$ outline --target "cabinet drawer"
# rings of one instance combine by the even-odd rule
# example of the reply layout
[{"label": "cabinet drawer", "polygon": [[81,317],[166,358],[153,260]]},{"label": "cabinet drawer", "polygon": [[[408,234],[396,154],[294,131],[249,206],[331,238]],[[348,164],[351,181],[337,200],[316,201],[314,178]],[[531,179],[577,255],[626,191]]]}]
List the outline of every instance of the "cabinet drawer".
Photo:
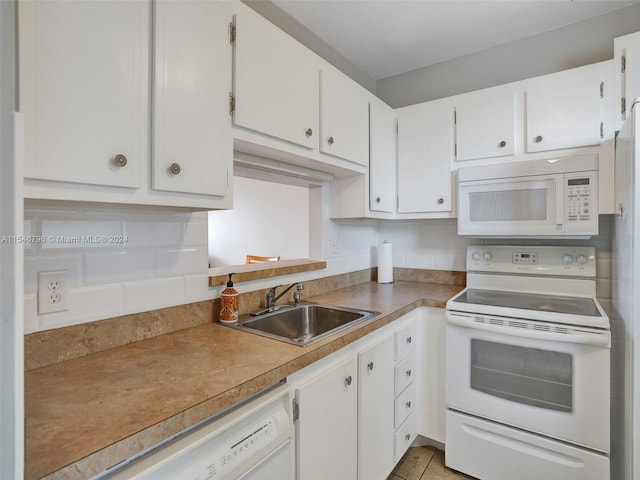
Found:
[{"label": "cabinet drawer", "polygon": [[402,359],[415,350],[415,344],[417,340],[416,327],[416,322],[412,322],[395,332],[395,360],[397,361]]},{"label": "cabinet drawer", "polygon": [[396,432],[394,438],[394,461],[396,464],[400,460],[411,444],[416,436],[415,431],[415,417],[412,413]]},{"label": "cabinet drawer", "polygon": [[415,355],[412,354],[400,363],[395,367],[395,394],[397,395],[401,392],[412,382],[415,377]]},{"label": "cabinet drawer", "polygon": [[415,408],[415,388],[414,384],[410,384],[395,400],[394,413],[394,428],[398,428],[413,411]]}]

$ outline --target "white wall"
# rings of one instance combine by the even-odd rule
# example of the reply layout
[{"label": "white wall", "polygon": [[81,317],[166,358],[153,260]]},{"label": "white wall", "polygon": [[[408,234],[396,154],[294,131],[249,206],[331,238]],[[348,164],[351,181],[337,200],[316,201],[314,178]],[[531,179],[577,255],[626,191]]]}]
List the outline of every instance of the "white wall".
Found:
[{"label": "white wall", "polygon": [[12,240],[22,237],[22,168],[19,136],[20,126],[15,114],[15,2],[0,2],[0,214],[0,236],[4,237],[0,244],[0,479],[23,479],[24,437],[24,408],[23,404],[24,378],[23,373],[24,357],[22,319],[22,245]]},{"label": "white wall", "polygon": [[243,264],[247,254],[266,256],[279,256],[283,259],[309,258],[309,189],[305,187],[281,184],[234,176],[234,209],[209,212],[208,242],[209,264],[212,267]]}]

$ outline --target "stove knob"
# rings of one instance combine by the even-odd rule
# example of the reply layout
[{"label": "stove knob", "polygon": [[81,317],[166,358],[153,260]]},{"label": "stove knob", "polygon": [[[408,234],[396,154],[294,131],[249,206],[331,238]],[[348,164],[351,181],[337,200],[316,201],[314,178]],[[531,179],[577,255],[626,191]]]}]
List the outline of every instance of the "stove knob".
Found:
[{"label": "stove knob", "polygon": [[486,251],[483,255],[483,259],[486,261],[490,261],[492,257],[491,253],[487,252]]},{"label": "stove knob", "polygon": [[481,259],[481,255],[480,252],[476,251],[477,252],[473,252],[472,257],[473,260],[475,261],[479,261]]},{"label": "stove knob", "polygon": [[572,255],[568,254],[564,254],[562,258],[563,263],[567,265],[572,263],[573,262],[573,258]]},{"label": "stove knob", "polygon": [[578,264],[582,265],[586,264],[588,260],[587,256],[581,254],[576,257],[576,262],[577,260]]}]

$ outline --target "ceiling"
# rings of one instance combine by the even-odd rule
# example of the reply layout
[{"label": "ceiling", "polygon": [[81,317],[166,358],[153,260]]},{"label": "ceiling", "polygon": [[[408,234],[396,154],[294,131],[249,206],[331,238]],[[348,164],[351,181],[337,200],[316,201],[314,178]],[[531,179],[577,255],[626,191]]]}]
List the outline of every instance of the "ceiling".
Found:
[{"label": "ceiling", "polygon": [[388,77],[508,43],[574,23],[640,2],[640,0],[627,1],[607,0],[418,0],[271,0],[275,5],[282,9],[374,80]]}]

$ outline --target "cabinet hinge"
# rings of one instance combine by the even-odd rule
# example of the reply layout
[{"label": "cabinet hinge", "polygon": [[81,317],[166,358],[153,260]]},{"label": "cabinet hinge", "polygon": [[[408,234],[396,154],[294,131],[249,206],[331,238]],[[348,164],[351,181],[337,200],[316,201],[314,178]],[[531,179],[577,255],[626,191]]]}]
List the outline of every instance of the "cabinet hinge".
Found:
[{"label": "cabinet hinge", "polygon": [[605,83],[603,82],[601,82],[600,85],[600,97],[601,99],[604,98],[604,87]]},{"label": "cabinet hinge", "polygon": [[231,45],[233,45],[235,43],[236,37],[236,27],[232,20],[229,25],[229,40]]},{"label": "cabinet hinge", "polygon": [[457,113],[454,109],[454,125],[457,125]]},{"label": "cabinet hinge", "polygon": [[299,420],[299,405],[296,399],[294,398],[292,401],[293,421],[294,423]]},{"label": "cabinet hinge", "polygon": [[457,143],[454,143],[454,156],[457,157]]},{"label": "cabinet hinge", "polygon": [[232,92],[229,95],[229,114],[232,116],[235,111],[235,98]]},{"label": "cabinet hinge", "polygon": [[621,57],[621,73],[625,73],[626,71],[626,56],[624,55],[622,56]]},{"label": "cabinet hinge", "polygon": [[621,114],[624,115],[626,114],[626,97],[622,97],[621,100]]},{"label": "cabinet hinge", "polygon": [[600,138],[603,139],[604,137],[604,125],[602,121],[600,124]]}]

